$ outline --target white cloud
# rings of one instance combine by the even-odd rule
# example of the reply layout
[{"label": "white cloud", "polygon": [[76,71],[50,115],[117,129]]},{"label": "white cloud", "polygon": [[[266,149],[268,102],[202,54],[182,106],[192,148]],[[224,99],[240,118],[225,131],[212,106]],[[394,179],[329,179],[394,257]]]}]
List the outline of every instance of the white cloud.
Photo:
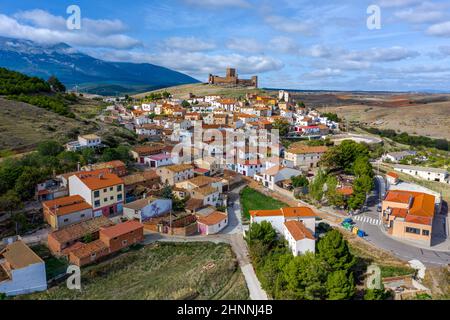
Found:
[{"label": "white cloud", "polygon": [[195,76],[199,78],[205,78],[210,73],[222,73],[226,68],[231,66],[236,68],[240,74],[247,75],[256,74],[283,69],[284,65],[280,60],[271,57],[258,55],[249,56],[245,56],[238,54],[209,54],[202,52],[196,52],[168,51],[151,54],[134,51],[110,50],[101,52],[95,51],[90,53],[98,58],[113,61],[123,61],[140,63],[144,62],[156,64]]},{"label": "white cloud", "polygon": [[261,43],[255,39],[251,38],[232,38],[231,40],[230,38],[226,44],[226,47],[231,50],[242,52],[258,53],[263,51],[266,49],[264,44]]},{"label": "white cloud", "polygon": [[313,27],[312,23],[308,21],[304,21],[275,15],[269,15],[265,17],[265,22],[272,26],[275,29],[283,32],[292,33],[299,33],[307,35],[311,35],[313,32]]},{"label": "white cloud", "polygon": [[83,19],[82,22],[81,30],[69,30],[65,28],[65,19],[61,17],[52,15],[45,11],[41,10],[31,10],[17,13],[14,18],[0,13],[0,35],[8,37],[30,40],[41,43],[58,43],[63,42],[72,45],[86,47],[103,47],[121,49],[127,49],[140,46],[142,42],[119,32],[125,30],[126,26],[120,20],[101,20]]},{"label": "white cloud", "polygon": [[322,45],[314,45],[309,48],[303,51],[303,54],[315,58],[331,58],[336,52],[336,50],[332,50],[332,49],[326,46]]},{"label": "white cloud", "polygon": [[277,51],[284,53],[290,53],[298,55],[299,51],[299,47],[296,42],[292,39],[288,37],[284,36],[278,36],[280,37],[275,37],[270,40],[269,44],[272,49],[272,50]]},{"label": "white cloud", "polygon": [[380,6],[385,7],[403,7],[413,5],[421,2],[424,0],[379,0],[378,3]]},{"label": "white cloud", "polygon": [[416,57],[420,55],[420,53],[416,51],[399,46],[394,46],[389,48],[372,48],[368,50],[362,51],[353,51],[343,55],[343,58],[346,60],[358,61],[381,62],[391,62],[403,60]]},{"label": "white cloud", "polygon": [[430,2],[424,2],[418,6],[410,8],[395,12],[394,15],[398,18],[405,21],[412,23],[434,23],[442,20],[446,16],[445,11],[447,9],[447,5],[443,5]]},{"label": "white cloud", "polygon": [[450,37],[450,21],[445,22],[432,25],[427,29],[427,33],[430,35],[437,36],[446,37]]},{"label": "white cloud", "polygon": [[305,77],[319,78],[323,78],[332,77],[338,76],[342,74],[342,72],[340,69],[327,68],[323,69],[315,70],[306,74],[305,73]]},{"label": "white cloud", "polygon": [[184,50],[193,52],[198,51],[204,51],[211,50],[216,48],[215,44],[211,42],[207,42],[197,38],[193,37],[170,37],[172,38],[165,39],[162,44],[166,49],[177,50]]},{"label": "white cloud", "polygon": [[204,7],[235,7],[246,8],[250,7],[250,3],[244,0],[184,0],[184,2],[188,4],[193,5]]}]

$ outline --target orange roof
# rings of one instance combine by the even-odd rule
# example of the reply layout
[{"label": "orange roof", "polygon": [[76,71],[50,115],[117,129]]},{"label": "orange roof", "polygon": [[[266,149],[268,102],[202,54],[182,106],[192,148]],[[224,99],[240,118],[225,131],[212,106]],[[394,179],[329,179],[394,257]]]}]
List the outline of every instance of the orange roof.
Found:
[{"label": "orange roof", "polygon": [[328,149],[328,147],[324,146],[312,146],[302,145],[298,145],[288,149],[287,152],[295,154],[301,154],[320,153],[325,153]]},{"label": "orange roof", "polygon": [[405,220],[411,222],[418,221],[415,223],[430,224],[434,215],[435,209],[435,196],[428,194],[419,192],[396,190],[394,191],[389,191],[386,197],[385,201],[397,202],[405,204],[406,203],[411,203]]},{"label": "orange roof", "polygon": [[100,240],[96,240],[86,244],[80,245],[70,253],[74,254],[73,255],[81,259],[86,257],[90,257],[93,253],[98,253],[104,250],[107,250],[108,248],[106,244]]},{"label": "orange roof", "polygon": [[111,227],[103,228],[100,230],[100,234],[101,234],[109,238],[113,238],[132,232],[141,228],[143,228],[143,225],[136,221],[132,220],[130,221],[129,221],[112,226]]},{"label": "orange roof", "polygon": [[394,208],[393,207],[391,215],[392,213],[392,215],[397,217],[404,218],[407,216],[408,212],[408,210],[403,208]]},{"label": "orange roof", "polygon": [[284,224],[291,235],[296,241],[302,240],[306,238],[310,239],[315,240],[315,239],[312,233],[307,229],[303,223],[295,220],[290,220],[292,221],[286,221]]},{"label": "orange roof", "polygon": [[207,225],[214,225],[219,223],[227,218],[227,216],[225,213],[217,211],[216,211],[204,217],[203,216],[199,217],[197,221],[200,223]]},{"label": "orange roof", "polygon": [[274,216],[295,217],[314,217],[316,216],[314,212],[310,208],[306,207],[285,207],[287,208],[283,208],[271,210],[250,210],[249,212],[251,216]]},{"label": "orange roof", "polygon": [[236,100],[235,99],[231,99],[223,98],[225,99],[221,99],[220,98],[219,103],[224,104],[235,104],[236,102]]},{"label": "orange roof", "polygon": [[385,201],[396,202],[398,203],[409,204],[412,199],[412,195],[410,192],[398,191],[389,191],[386,196]]},{"label": "orange roof", "polygon": [[392,172],[388,172],[387,175],[396,179],[400,178],[398,177],[400,176],[396,173],[391,171]]},{"label": "orange roof", "polygon": [[92,190],[96,190],[117,185],[124,183],[123,180],[113,173],[106,172],[103,170],[93,170],[95,171],[81,172],[75,174],[88,188]]},{"label": "orange roof", "polygon": [[65,215],[76,212],[92,208],[92,206],[87,203],[80,195],[74,195],[43,202],[42,206],[48,208],[51,214],[59,216]]},{"label": "orange roof", "polygon": [[417,224],[432,225],[432,217],[426,217],[410,215],[407,215],[405,219],[406,222],[417,223]]},{"label": "orange roof", "polygon": [[348,196],[353,194],[353,188],[350,186],[345,186],[341,187],[335,190],[339,193],[343,195],[347,195]]},{"label": "orange roof", "polygon": [[287,217],[314,217],[316,216],[312,209],[311,209],[308,207],[288,207],[284,208],[281,208],[282,211],[284,216]]}]

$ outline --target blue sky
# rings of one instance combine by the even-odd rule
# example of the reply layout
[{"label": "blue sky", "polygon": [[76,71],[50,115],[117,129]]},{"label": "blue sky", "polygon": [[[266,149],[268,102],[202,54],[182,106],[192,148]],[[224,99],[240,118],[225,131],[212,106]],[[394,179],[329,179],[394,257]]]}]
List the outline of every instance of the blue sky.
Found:
[{"label": "blue sky", "polygon": [[[81,51],[105,60],[153,63],[181,71],[205,82],[209,73],[222,74],[227,66],[237,67],[240,76],[259,75],[261,86],[300,89],[367,90],[450,90],[450,1],[394,0],[317,0],[313,1],[291,0],[268,1],[242,0],[228,0],[108,1],[104,0],[12,1],[8,0],[0,2],[0,35],[43,42],[65,42]],[[65,26],[66,8],[74,3],[80,7],[82,19],[81,30],[68,30]],[[368,5],[377,4],[381,10],[381,29],[369,30],[366,23]]]}]

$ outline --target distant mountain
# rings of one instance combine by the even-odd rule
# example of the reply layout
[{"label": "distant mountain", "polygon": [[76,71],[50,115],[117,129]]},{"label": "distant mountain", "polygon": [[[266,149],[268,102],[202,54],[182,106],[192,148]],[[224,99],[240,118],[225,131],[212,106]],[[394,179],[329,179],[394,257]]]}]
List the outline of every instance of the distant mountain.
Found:
[{"label": "distant mountain", "polygon": [[152,64],[144,63],[139,64],[131,63],[110,62],[97,59],[80,52],[66,44],[62,43],[54,45],[39,44],[31,41],[0,37],[0,66],[29,75],[48,79],[52,74],[57,77],[71,90],[75,85],[81,90],[91,93],[106,95],[143,92],[176,85],[198,83],[199,81],[182,73]]}]

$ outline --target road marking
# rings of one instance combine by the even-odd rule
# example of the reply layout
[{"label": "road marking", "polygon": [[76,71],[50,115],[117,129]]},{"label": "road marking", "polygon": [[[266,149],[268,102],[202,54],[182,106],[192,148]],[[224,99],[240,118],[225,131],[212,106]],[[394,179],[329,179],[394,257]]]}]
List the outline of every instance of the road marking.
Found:
[{"label": "road marking", "polygon": [[379,219],[373,218],[366,216],[356,216],[355,215],[354,220],[373,225],[381,225],[381,221]]}]

